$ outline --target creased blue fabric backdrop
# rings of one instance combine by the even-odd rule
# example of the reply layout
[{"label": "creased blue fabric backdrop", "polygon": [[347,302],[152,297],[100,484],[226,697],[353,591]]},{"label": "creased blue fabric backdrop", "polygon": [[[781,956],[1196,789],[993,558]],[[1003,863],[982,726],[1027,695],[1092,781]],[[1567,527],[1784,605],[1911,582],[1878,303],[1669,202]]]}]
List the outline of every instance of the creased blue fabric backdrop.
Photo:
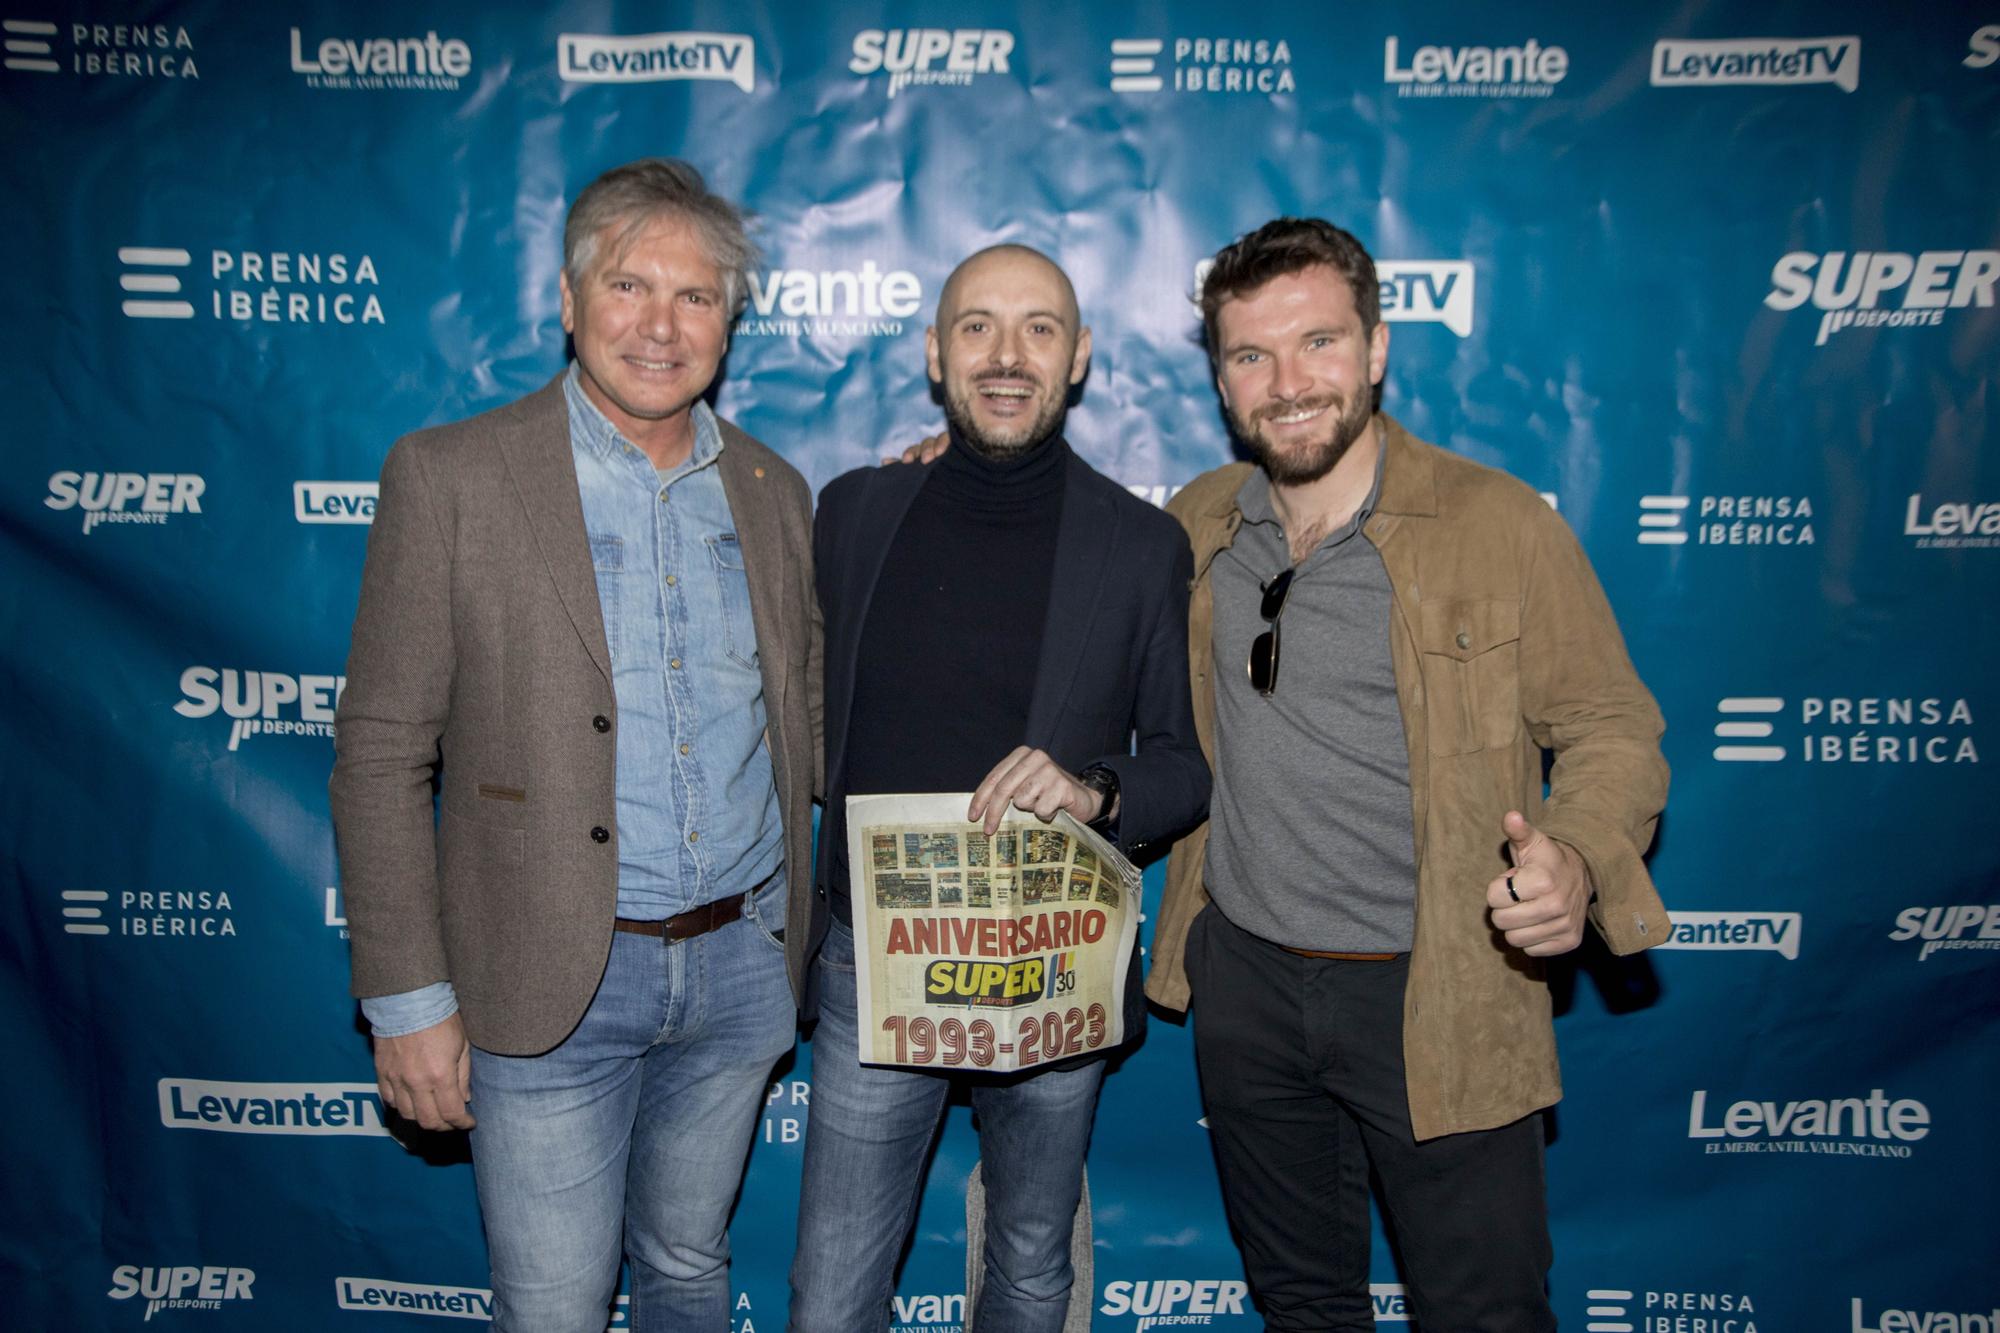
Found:
[{"label": "creased blue fabric backdrop", "polygon": [[[1568,1096],[1553,1119],[1554,1300],[1566,1327],[1667,1333],[1959,1327],[1997,1305],[1994,1101],[2000,1090],[2000,862],[1984,832],[1995,808],[2000,495],[1994,392],[2000,348],[2000,14],[1989,7],[1774,3],[1215,5],[567,3],[552,5],[17,1],[4,10],[6,448],[0,452],[1,1041],[8,1055],[0,1320],[13,1328],[382,1328],[482,1313],[486,1270],[469,1170],[450,1141],[409,1151],[384,1134],[353,1003],[323,782],[377,469],[393,438],[527,393],[564,364],[556,280],[565,207],[597,171],[642,154],[686,155],[757,214],[769,263],[730,350],[717,405],[820,483],[936,428],[921,335],[951,265],[1000,238],[1042,246],[1069,267],[1096,335],[1096,360],[1069,434],[1092,463],[1155,502],[1229,455],[1189,302],[1201,258],[1276,213],[1321,213],[1357,231],[1381,261],[1393,342],[1384,405],[1420,434],[1528,479],[1581,535],[1667,717],[1674,789],[1653,869],[1680,922],[1675,949],[1620,963],[1593,949],[1557,975]],[[1161,1022],[1106,1086],[1092,1154],[1098,1327],[1257,1327],[1220,1212],[1185,1029]],[[781,1327],[811,1055],[805,1045],[775,1081],[735,1225],[740,1330]],[[941,1139],[896,1309],[903,1328],[954,1329],[962,1319],[962,1196],[977,1144],[960,1108]],[[1392,1255],[1377,1245],[1378,1309],[1400,1318]]]}]

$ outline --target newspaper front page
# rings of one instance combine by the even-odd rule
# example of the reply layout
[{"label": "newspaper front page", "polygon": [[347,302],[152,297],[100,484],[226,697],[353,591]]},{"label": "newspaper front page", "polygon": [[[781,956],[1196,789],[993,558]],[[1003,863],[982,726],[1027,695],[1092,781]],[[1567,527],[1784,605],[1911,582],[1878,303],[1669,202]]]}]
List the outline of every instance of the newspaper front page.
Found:
[{"label": "newspaper front page", "polygon": [[1063,812],[1048,824],[1011,808],[993,836],[963,818],[972,794],[849,796],[847,810],[862,1063],[940,1070],[1016,1071],[1118,1045],[1123,1039],[1123,999],[1140,909],[1140,874],[1116,848]]}]

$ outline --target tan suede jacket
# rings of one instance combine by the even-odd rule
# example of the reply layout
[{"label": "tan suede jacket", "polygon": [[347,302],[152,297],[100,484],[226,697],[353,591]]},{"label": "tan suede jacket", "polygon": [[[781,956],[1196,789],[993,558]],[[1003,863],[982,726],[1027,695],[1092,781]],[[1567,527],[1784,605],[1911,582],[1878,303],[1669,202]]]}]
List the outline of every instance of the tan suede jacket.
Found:
[{"label": "tan suede jacket", "polygon": [[[1509,866],[1500,822],[1510,808],[1582,854],[1596,892],[1590,919],[1614,953],[1632,953],[1667,940],[1671,925],[1643,860],[1665,801],[1668,773],[1659,748],[1663,717],[1630,663],[1619,629],[1590,565],[1567,526],[1530,488],[1509,476],[1417,440],[1386,414],[1376,416],[1386,455],[1378,505],[1362,530],[1384,561],[1393,588],[1392,661],[1408,749],[1417,881],[1404,1037],[1410,1116],[1418,1139],[1501,1126],[1560,1099],[1560,1081],[1543,963],[1507,946],[1488,918],[1485,887]],[[1168,506],[1191,535],[1195,566],[1189,622],[1190,660],[1198,738],[1213,764],[1216,710],[1210,670],[1244,670],[1244,663],[1212,663],[1212,560],[1231,543],[1242,519],[1234,498],[1253,465],[1238,462],[1207,473],[1182,490]],[[1147,994],[1177,1011],[1191,1002],[1183,955],[1189,925],[1209,899],[1203,881],[1206,823],[1174,846],[1154,942]],[[1546,801],[1542,794],[1543,749],[1555,754]]]}]

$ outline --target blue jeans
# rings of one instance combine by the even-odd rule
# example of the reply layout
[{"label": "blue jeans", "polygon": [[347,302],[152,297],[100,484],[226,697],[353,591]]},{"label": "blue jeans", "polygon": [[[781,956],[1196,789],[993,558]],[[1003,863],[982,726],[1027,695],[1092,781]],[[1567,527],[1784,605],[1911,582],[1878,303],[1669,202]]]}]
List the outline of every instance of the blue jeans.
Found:
[{"label": "blue jeans", "polygon": [[701,937],[677,943],[617,931],[599,990],[576,1030],[555,1050],[530,1058],[472,1052],[473,1165],[492,1267],[496,1330],[518,1333],[603,1333],[615,1295],[621,1250],[631,1262],[630,1327],[641,1331],[728,1330],[731,1300],[727,1224],[772,1066],[793,1045],[795,1012],[780,944],[748,916]]},{"label": "blue jeans", "polygon": [[[819,957],[822,1003],[813,1045],[812,1083],[800,1199],[799,1239],[791,1271],[791,1333],[861,1333],[888,1328],[896,1263],[915,1215],[925,1157],[944,1113],[950,1076],[859,1063],[853,934],[836,920]],[[984,1291],[974,1320],[980,1333],[1054,1333],[1062,1328],[1073,1280],[1070,1241],[1103,1061],[1009,1077],[967,1075],[978,1125],[987,1203]]]}]

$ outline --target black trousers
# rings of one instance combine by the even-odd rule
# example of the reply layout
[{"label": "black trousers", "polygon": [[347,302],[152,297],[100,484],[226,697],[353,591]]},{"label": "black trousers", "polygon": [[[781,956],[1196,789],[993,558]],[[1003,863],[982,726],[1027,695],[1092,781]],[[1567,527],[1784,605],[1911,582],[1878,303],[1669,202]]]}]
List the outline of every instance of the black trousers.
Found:
[{"label": "black trousers", "polygon": [[1408,1313],[1418,1333],[1533,1333],[1556,1328],[1544,1287],[1553,1255],[1547,1229],[1541,1119],[1537,1114],[1496,1129],[1415,1142],[1409,1120],[1402,1044],[1407,955],[1387,963],[1302,958],[1241,930],[1211,905],[1195,919],[1187,944],[1196,1054],[1226,1210],[1269,1330],[1372,1329],[1368,1193],[1371,1169],[1402,1268]]}]

